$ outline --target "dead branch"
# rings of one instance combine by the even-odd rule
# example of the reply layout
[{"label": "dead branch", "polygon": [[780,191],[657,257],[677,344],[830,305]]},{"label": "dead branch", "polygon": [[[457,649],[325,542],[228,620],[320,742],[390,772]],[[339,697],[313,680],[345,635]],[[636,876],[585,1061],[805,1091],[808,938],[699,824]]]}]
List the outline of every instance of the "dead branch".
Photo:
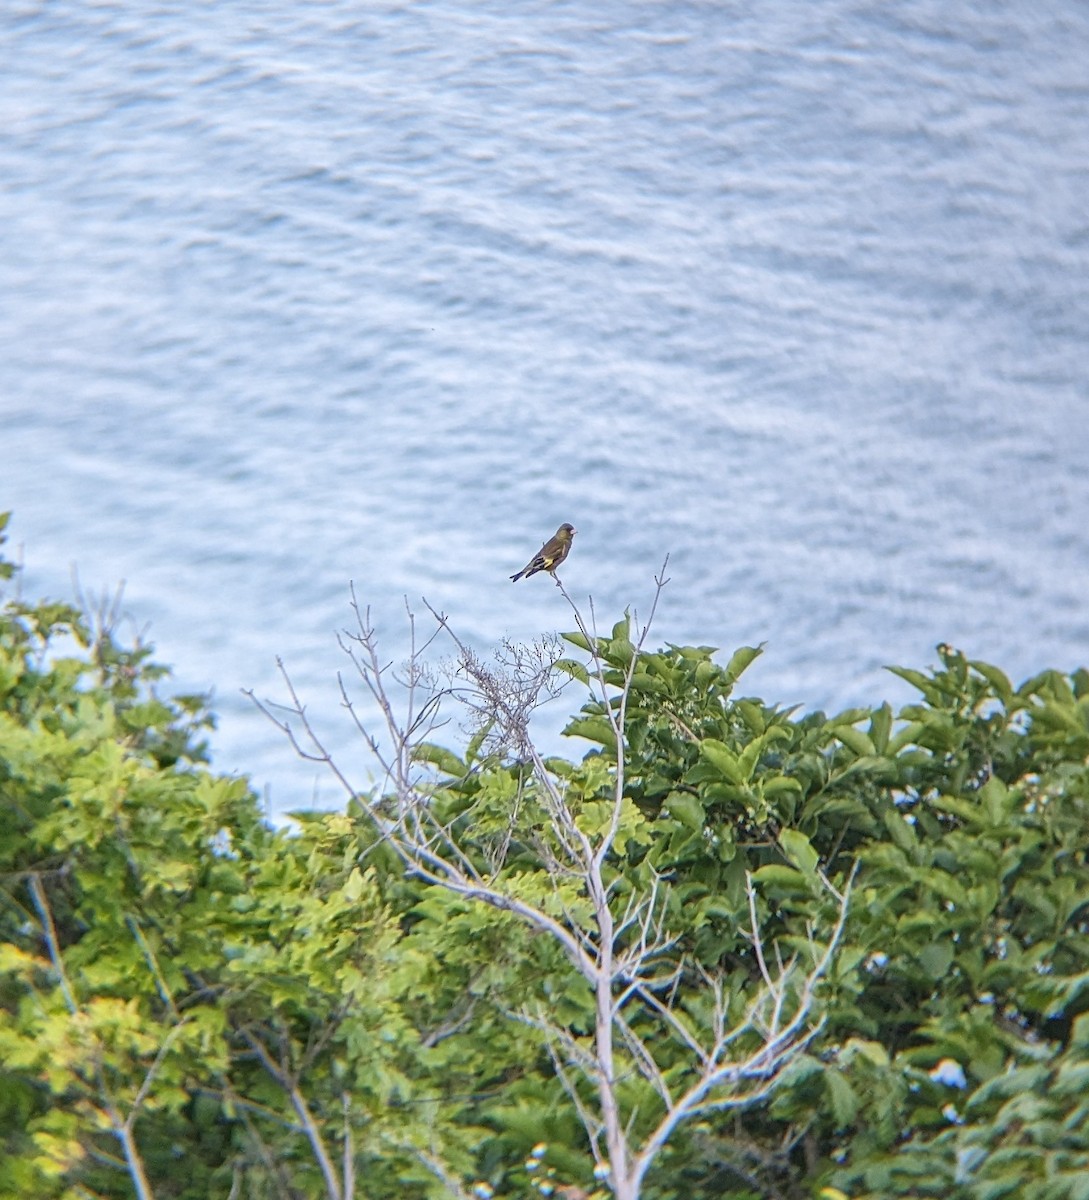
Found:
[{"label": "dead branch", "polygon": [[[638,1200],[645,1175],[680,1124],[702,1114],[751,1105],[769,1096],[787,1066],[801,1054],[821,1026],[815,1014],[816,992],[841,942],[851,883],[840,892],[821,874],[818,882],[839,905],[835,925],[823,946],[810,934],[810,954],[784,961],[777,945],[766,946],[761,938],[754,881],[745,877],[751,940],[759,984],[740,1015],[731,1010],[723,979],[685,958],[668,923],[668,880],[652,871],[649,882],[621,893],[616,868],[616,842],[626,810],[627,722],[632,683],[666,584],[667,557],[657,577],[648,621],[628,617],[634,640],[622,671],[606,663],[591,600],[588,620],[557,580],[590,653],[587,677],[616,744],[603,829],[588,834],[566,784],[550,771],[531,737],[530,720],[542,696],[551,696],[555,652],[538,649],[521,654],[507,646],[494,668],[462,642],[445,614],[425,602],[435,627],[421,642],[410,609],[411,657],[399,673],[380,657],[375,628],[351,591],[358,628],[340,642],[378,715],[378,729],[360,719],[344,679],[340,681],[342,701],[383,775],[383,786],[373,795],[357,792],[331,760],[289,683],[289,719],[276,721],[298,749],[303,736],[308,758],[327,763],[415,877],[470,901],[505,912],[551,938],[593,993],[593,1034],[577,1037],[542,1010],[511,1015],[541,1032],[556,1071],[617,1200]],[[492,750],[512,750],[528,769],[532,792],[521,793],[500,844],[484,852],[465,844],[455,825],[441,822],[432,803],[436,785],[416,754],[442,722],[445,702],[461,705],[478,725],[493,732]],[[548,904],[527,901],[503,870],[516,829],[519,842],[533,846],[551,892]],[[641,1077],[657,1097],[660,1113],[650,1133],[636,1134],[637,1107],[623,1100],[627,1080]],[[446,686],[439,687],[420,656],[440,634],[452,639],[457,664]],[[454,1194],[464,1194],[436,1157],[420,1156]],[[699,1003],[682,1007],[682,980],[698,990]],[[548,824],[531,826],[532,812],[543,813]],[[393,684],[404,699],[395,703]]]}]

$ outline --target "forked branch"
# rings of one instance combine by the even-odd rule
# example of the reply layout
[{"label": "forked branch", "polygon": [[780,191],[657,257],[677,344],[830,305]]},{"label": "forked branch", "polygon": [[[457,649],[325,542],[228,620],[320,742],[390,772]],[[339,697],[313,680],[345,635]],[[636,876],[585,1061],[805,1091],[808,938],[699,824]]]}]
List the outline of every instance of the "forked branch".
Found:
[{"label": "forked branch", "polygon": [[[549,673],[538,659],[511,657],[523,673],[514,681],[497,676],[457,635],[445,614],[427,604],[435,629],[421,644],[411,612],[412,656],[398,674],[381,657],[370,616],[351,595],[358,628],[341,640],[377,718],[374,728],[361,717],[342,678],[342,700],[373,759],[380,763],[384,784],[372,795],[355,791],[327,753],[290,684],[289,720],[260,705],[300,747],[300,730],[308,757],[327,762],[413,876],[467,899],[509,914],[552,939],[592,991],[594,1010],[592,1035],[576,1034],[542,1011],[522,1011],[517,1018],[540,1030],[597,1161],[596,1175],[607,1178],[616,1200],[638,1200],[646,1173],[681,1123],[703,1113],[754,1104],[769,1094],[786,1068],[817,1033],[816,991],[832,962],[843,933],[851,883],[838,893],[823,876],[817,876],[838,908],[834,925],[822,945],[813,938],[807,961],[783,961],[761,938],[754,881],[746,876],[755,989],[740,1015],[730,1004],[723,979],[688,960],[669,924],[669,881],[644,863],[639,874],[624,875],[626,861],[616,847],[631,801],[628,796],[628,708],[634,680],[664,588],[668,558],[659,573],[647,623],[629,619],[628,631],[637,631],[618,662],[605,659],[614,640],[600,638],[591,601],[588,620],[559,583],[589,653],[587,677],[614,741],[604,821],[583,820],[583,796],[550,769],[531,736],[530,720],[542,694],[550,694]],[[444,823],[435,797],[442,791],[419,751],[441,722],[446,702],[459,704],[498,732],[498,744],[514,752],[525,770],[531,803],[516,805],[507,837],[487,852],[455,822]],[[534,847],[549,898],[539,904],[526,899],[522,871],[508,873],[505,855],[516,827],[520,845]],[[440,634],[452,639],[458,663],[451,686],[437,687],[421,656]],[[639,1078],[659,1112],[649,1131],[630,1087]],[[404,702],[396,703],[392,684],[399,686]],[[446,1179],[436,1159],[431,1169]],[[449,1176],[452,1193],[461,1187]]]}]

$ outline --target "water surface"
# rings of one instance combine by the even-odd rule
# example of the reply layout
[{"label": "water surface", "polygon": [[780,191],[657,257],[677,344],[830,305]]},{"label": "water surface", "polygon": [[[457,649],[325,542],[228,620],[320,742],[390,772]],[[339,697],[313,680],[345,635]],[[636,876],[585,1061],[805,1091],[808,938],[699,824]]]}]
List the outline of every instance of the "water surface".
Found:
[{"label": "water surface", "polygon": [[[86,4],[8,5],[0,25],[0,507],[14,508],[29,592],[68,596],[70,564],[98,591],[127,580],[127,609],[189,688],[216,689],[218,767],[250,772],[279,809],[340,798],[299,764],[238,691],[280,696],[274,657],[282,654],[319,719],[338,731],[336,630],[349,621],[347,582],[353,579],[396,655],[404,648],[403,597],[428,596],[478,648],[572,626],[558,593],[544,580],[506,580],[563,519],[580,530],[563,578],[611,624],[628,603],[645,612],[663,555],[672,557],[655,640],[768,645],[745,688],[770,700],[829,708],[909,695],[881,665],[927,663],[943,639],[1022,676],[1089,662],[1089,414],[1089,9],[1077,4],[868,3],[652,4]],[[330,739],[351,761],[363,759],[344,729]]]}]

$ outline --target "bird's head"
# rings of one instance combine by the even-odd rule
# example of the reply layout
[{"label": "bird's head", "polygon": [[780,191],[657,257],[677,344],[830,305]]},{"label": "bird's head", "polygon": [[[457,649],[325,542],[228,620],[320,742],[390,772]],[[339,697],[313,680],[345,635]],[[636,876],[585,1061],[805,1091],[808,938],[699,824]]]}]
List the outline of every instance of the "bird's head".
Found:
[{"label": "bird's head", "polygon": [[577,531],[570,523],[564,523],[559,528],[556,536],[565,541],[570,540]]}]

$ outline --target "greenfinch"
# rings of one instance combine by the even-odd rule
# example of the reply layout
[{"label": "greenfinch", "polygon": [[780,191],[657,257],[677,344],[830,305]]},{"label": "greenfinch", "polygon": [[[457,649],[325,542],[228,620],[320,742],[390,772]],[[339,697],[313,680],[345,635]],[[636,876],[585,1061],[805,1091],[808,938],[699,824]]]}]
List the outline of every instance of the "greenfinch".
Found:
[{"label": "greenfinch", "polygon": [[523,577],[528,577],[541,571],[545,571],[554,576],[555,570],[567,558],[576,531],[571,524],[565,523],[560,526],[555,535],[546,542],[538,552],[522,570],[510,577],[513,582]]}]

